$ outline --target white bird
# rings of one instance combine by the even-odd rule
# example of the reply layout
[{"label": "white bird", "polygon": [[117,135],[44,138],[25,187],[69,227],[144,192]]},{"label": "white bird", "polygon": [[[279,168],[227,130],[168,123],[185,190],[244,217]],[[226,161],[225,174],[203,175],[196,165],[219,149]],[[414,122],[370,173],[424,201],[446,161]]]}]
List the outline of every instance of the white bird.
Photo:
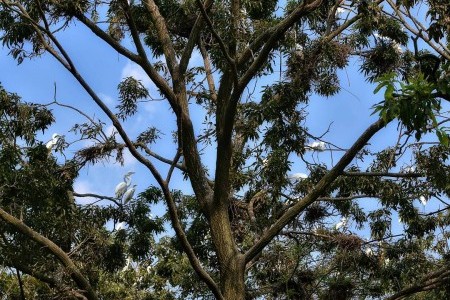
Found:
[{"label": "white bird", "polygon": [[308,175],[304,173],[295,173],[290,175],[287,177],[291,180],[295,181],[299,181],[303,179],[307,179],[308,177]]},{"label": "white bird", "polygon": [[403,53],[403,49],[399,43],[395,42],[393,42],[393,46],[396,52],[399,53]]},{"label": "white bird", "polygon": [[124,194],[127,189],[131,184],[131,175],[135,173],[133,172],[127,172],[124,176],[124,181],[119,183],[116,187],[115,190],[115,192],[116,198],[120,199]]},{"label": "white bird", "polygon": [[55,132],[52,136],[52,138],[48,143],[47,141],[46,148],[47,148],[49,153],[51,152],[53,148],[57,143],[60,137],[60,135],[56,133]]},{"label": "white bird", "polygon": [[419,199],[423,206],[425,206],[427,203],[428,199],[424,196],[420,196]]},{"label": "white bird", "polygon": [[125,222],[120,222],[115,225],[115,230],[118,230],[125,229]]},{"label": "white bird", "polygon": [[125,204],[132,199],[133,196],[135,191],[135,187],[138,185],[133,185],[133,187],[127,190],[123,196],[123,201]]},{"label": "white bird", "polygon": [[368,256],[373,256],[374,254],[373,249],[371,247],[367,247],[365,250],[365,254]]},{"label": "white bird", "polygon": [[335,13],[335,16],[338,16],[344,13],[349,11],[349,9],[341,7],[338,7]]},{"label": "white bird", "polygon": [[347,221],[348,221],[346,217],[342,217],[340,221],[341,222],[339,222],[335,225],[335,229],[338,230],[343,227],[346,227],[347,223]]},{"label": "white bird", "polygon": [[263,158],[265,159],[262,159],[262,167],[265,168],[268,166],[269,160],[267,158]]},{"label": "white bird", "polygon": [[409,166],[407,167],[403,170],[407,173],[414,173],[416,170],[415,166]]},{"label": "white bird", "polygon": [[296,43],[295,46],[294,52],[298,57],[303,58],[304,54],[303,56],[303,51],[304,49],[302,45],[298,43]]},{"label": "white bird", "polygon": [[322,141],[317,141],[319,142],[314,142],[308,145],[307,148],[311,149],[309,150],[318,151],[324,151],[325,149],[325,143]]},{"label": "white bird", "polygon": [[132,262],[131,258],[127,258],[126,260],[126,264],[122,270],[122,272],[124,272],[130,269],[131,265],[131,260]]},{"label": "white bird", "polygon": [[314,223],[312,232],[315,234],[317,234],[319,230],[319,227],[316,223],[315,225]]}]

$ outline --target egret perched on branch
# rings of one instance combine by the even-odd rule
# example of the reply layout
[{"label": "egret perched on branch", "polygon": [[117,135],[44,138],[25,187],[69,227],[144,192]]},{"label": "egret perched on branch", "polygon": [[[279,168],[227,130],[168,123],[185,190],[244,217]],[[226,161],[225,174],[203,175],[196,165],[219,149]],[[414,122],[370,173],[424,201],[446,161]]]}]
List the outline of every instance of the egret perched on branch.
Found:
[{"label": "egret perched on branch", "polygon": [[303,179],[307,179],[308,177],[308,175],[304,173],[293,173],[288,176],[288,180],[289,179],[293,181],[299,181]]},{"label": "egret perched on branch", "polygon": [[55,132],[52,136],[52,138],[48,143],[47,141],[46,147],[49,153],[51,152],[53,148],[57,143],[60,137],[60,135],[56,133]]},{"label": "egret perched on branch", "polygon": [[133,185],[133,187],[127,190],[123,196],[123,201],[125,204],[132,199],[133,196],[135,191],[135,187],[138,185]]},{"label": "egret perched on branch", "polygon": [[127,189],[131,184],[131,175],[135,173],[133,172],[127,172],[124,176],[124,181],[119,183],[116,187],[115,190],[115,192],[116,198],[120,199],[124,194]]},{"label": "egret perched on branch", "polygon": [[326,146],[324,142],[322,141],[318,141],[320,142],[314,142],[306,146],[306,147],[308,150],[319,151],[324,151]]},{"label": "egret perched on branch", "polygon": [[415,166],[409,166],[407,167],[403,170],[407,173],[414,173],[416,170]]},{"label": "egret perched on branch", "polygon": [[339,222],[335,225],[335,229],[338,230],[343,227],[346,227],[347,223],[347,221],[348,221],[346,217],[342,217],[340,221],[341,222]]}]

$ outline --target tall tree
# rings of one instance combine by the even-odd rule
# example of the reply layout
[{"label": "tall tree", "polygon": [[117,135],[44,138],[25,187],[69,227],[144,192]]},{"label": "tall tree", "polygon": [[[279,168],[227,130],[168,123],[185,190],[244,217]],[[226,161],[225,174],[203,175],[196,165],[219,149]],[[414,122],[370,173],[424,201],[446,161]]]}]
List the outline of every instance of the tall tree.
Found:
[{"label": "tall tree", "polygon": [[[53,56],[76,80],[115,128],[117,135],[105,136],[101,121],[82,128],[82,133],[102,137],[95,146],[79,150],[71,162],[77,170],[89,162],[94,163],[115,152],[120,155],[125,147],[149,171],[159,186],[146,189],[131,215],[122,204],[112,199],[115,213],[125,212],[121,218],[145,236],[160,229],[155,223],[152,230],[144,232],[138,225],[149,217],[146,205],[163,200],[176,238],[170,243],[164,239],[157,243],[156,261],[148,266],[155,271],[144,288],[163,297],[214,297],[218,299],[242,299],[255,297],[297,299],[306,298],[341,299],[390,295],[393,300],[424,291],[437,298],[444,297],[448,284],[448,226],[450,221],[447,201],[449,186],[447,117],[442,102],[449,100],[448,4],[444,1],[402,1],[378,0],[228,1],[196,0],[127,1],[49,0],[21,1],[0,0],[0,25],[3,43],[18,62],[45,54]],[[155,140],[173,137],[156,126],[144,129],[136,139],[131,139],[124,121],[141,110],[140,103],[151,95],[142,83],[130,76],[118,85],[119,105],[116,112],[106,104],[81,72],[60,39],[66,29],[75,24],[85,26],[96,38],[141,67],[173,111],[176,124],[174,158],[166,158],[153,147]],[[341,89],[339,71],[345,69],[350,61],[360,63],[360,75],[374,84],[375,92],[384,91],[384,100],[373,107],[379,119],[362,131],[349,147],[338,147],[311,133],[305,125],[309,118],[308,107],[313,95],[333,98]],[[50,247],[49,241],[39,238],[59,258],[85,296],[93,300],[101,292],[92,276],[86,279],[80,266],[88,273],[91,269],[81,257],[64,262],[60,255],[73,250],[74,243],[59,241],[59,236],[42,231],[43,235],[57,241],[58,248]],[[392,122],[398,123],[398,142],[380,152],[368,146],[371,138]],[[19,211],[12,210],[1,218],[12,227],[3,242],[18,243],[13,234],[18,231],[31,238],[24,226],[7,216],[19,216]],[[193,188],[194,195],[182,195],[172,178],[174,172],[183,173]],[[330,154],[336,148],[342,151],[338,160],[319,164],[308,153]],[[309,176],[288,177],[293,161],[302,161],[309,171]],[[391,234],[394,211],[400,215],[404,230],[398,237]],[[426,213],[420,213],[418,201],[442,202],[442,206]],[[215,150],[215,165],[206,165],[204,148]],[[70,190],[71,178],[66,184],[41,181],[44,186]],[[191,116],[199,111],[204,112],[205,126],[197,125]],[[266,76],[272,83],[254,93],[250,92]],[[367,241],[357,234],[365,225],[372,237]],[[173,288],[165,290],[159,282],[161,278],[169,279]],[[193,283],[187,261],[202,283]],[[193,52],[202,57],[201,66],[192,64]],[[73,204],[69,200],[57,202],[66,210]],[[368,201],[380,204],[376,209],[363,205]],[[330,224],[334,217],[343,217],[339,225]],[[13,257],[10,261],[17,269],[21,260]],[[17,201],[25,201],[26,195],[16,194]],[[45,129],[46,123],[41,127],[31,128],[29,132]],[[2,207],[9,196],[2,193]],[[71,235],[57,231],[65,240]],[[112,286],[115,278],[103,279]],[[1,153],[9,149],[3,141]],[[157,161],[168,165],[158,169]],[[401,165],[408,160],[414,167]],[[136,260],[146,256],[135,253]],[[8,169],[15,174],[17,167]]]}]

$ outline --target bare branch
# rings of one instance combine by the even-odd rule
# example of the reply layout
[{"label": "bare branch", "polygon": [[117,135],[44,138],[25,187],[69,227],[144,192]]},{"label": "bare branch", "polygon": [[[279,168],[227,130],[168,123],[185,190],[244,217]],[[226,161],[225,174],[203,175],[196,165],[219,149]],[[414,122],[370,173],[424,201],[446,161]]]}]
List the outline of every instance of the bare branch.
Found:
[{"label": "bare branch", "polygon": [[316,200],[320,201],[347,201],[364,198],[379,198],[379,196],[362,194],[360,195],[354,195],[346,197],[321,197]]},{"label": "bare branch", "polygon": [[217,96],[216,89],[215,85],[210,61],[207,50],[201,40],[199,43],[200,52],[202,56],[204,63],[205,71],[209,89],[211,95],[211,99],[215,102],[217,102]]},{"label": "bare branch", "polygon": [[119,199],[107,196],[106,196],[90,193],[82,193],[73,192],[73,196],[78,197],[89,197],[96,198],[102,200],[108,200],[114,203],[120,207],[122,207],[122,204],[117,200]]},{"label": "bare branch", "polygon": [[185,167],[185,166],[182,165],[177,163],[178,159],[177,161],[168,159],[164,157],[163,157],[156,153],[150,150],[147,146],[142,143],[135,143],[136,146],[141,148],[149,155],[155,158],[160,161],[175,167],[185,172],[187,171]]},{"label": "bare branch", "polygon": [[183,166],[178,164],[178,162],[181,156],[182,151],[180,150],[178,150],[173,160],[172,161],[170,168],[166,177],[166,182],[169,183],[173,172],[175,168],[176,167],[183,171],[185,171],[184,167]]}]

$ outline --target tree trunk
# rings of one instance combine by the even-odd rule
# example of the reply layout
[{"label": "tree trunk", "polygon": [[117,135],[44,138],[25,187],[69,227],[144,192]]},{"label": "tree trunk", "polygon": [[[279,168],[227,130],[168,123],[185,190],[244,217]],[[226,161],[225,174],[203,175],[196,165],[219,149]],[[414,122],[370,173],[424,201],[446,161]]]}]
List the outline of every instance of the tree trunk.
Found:
[{"label": "tree trunk", "polygon": [[229,261],[226,269],[222,269],[221,276],[221,288],[224,299],[229,300],[245,300],[245,287],[244,272],[243,255],[236,253]]},{"label": "tree trunk", "polygon": [[227,208],[218,206],[210,212],[211,232],[212,238],[215,246],[220,266],[220,288],[224,299],[231,300],[241,300],[245,299],[245,286],[244,275],[245,267],[244,258],[237,248],[235,244],[231,229],[231,226],[228,217]]}]

